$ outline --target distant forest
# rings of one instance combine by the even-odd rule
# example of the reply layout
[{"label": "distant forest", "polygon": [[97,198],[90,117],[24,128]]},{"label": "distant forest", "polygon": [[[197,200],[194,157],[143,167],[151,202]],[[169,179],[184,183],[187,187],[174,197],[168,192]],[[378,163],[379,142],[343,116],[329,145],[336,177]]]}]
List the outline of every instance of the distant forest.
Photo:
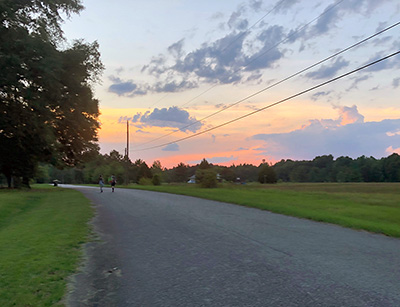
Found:
[{"label": "distant forest", "polygon": [[[205,159],[196,165],[192,166],[181,163],[170,169],[164,168],[158,160],[151,165],[147,165],[143,160],[139,159],[134,162],[129,161],[116,151],[110,153],[103,155],[98,153],[87,162],[77,167],[60,170],[49,164],[41,164],[36,172],[35,181],[39,183],[50,183],[57,179],[63,183],[97,183],[100,173],[107,180],[111,175],[115,175],[119,184],[132,183],[151,184],[188,182],[196,173],[199,177],[199,170],[209,170],[215,173],[220,182],[238,182],[242,183],[249,182],[273,183],[280,182],[400,182],[400,156],[395,153],[385,158],[378,159],[362,156],[356,159],[348,157],[340,157],[336,159],[331,155],[319,156],[310,161],[304,161],[282,160],[272,165],[264,161],[257,166],[250,164],[233,164],[229,167],[211,164]],[[0,183],[4,184],[4,178],[0,178]]]}]

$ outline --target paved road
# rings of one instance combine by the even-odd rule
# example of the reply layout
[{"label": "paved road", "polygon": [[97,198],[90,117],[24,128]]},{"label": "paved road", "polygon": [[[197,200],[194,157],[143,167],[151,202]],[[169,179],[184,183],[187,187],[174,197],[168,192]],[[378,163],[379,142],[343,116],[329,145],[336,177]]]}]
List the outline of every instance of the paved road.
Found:
[{"label": "paved road", "polygon": [[97,215],[93,223],[101,240],[87,245],[87,260],[82,272],[76,276],[69,298],[69,306],[400,306],[400,240],[326,224],[299,219],[229,204],[161,193],[118,189],[113,193],[107,188],[103,194],[93,188],[78,188],[96,205]]}]

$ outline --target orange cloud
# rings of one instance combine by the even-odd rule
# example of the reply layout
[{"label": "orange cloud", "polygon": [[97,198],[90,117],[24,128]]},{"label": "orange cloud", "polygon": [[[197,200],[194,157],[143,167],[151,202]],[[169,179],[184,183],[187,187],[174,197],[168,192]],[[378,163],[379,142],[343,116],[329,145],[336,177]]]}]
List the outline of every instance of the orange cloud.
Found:
[{"label": "orange cloud", "polygon": [[399,154],[400,156],[400,148],[394,148],[391,146],[387,148],[386,151],[389,155],[395,153]]}]

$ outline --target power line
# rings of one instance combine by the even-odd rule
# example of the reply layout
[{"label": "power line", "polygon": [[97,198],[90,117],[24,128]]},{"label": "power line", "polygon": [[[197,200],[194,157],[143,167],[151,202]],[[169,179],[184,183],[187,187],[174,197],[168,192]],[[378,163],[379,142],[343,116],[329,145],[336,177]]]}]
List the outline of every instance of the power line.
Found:
[{"label": "power line", "polygon": [[[341,54],[360,45],[385,32],[395,27],[400,25],[400,21],[396,23],[387,27],[364,39],[335,53],[297,72],[285,78],[278,81],[263,89],[262,91],[265,91],[274,87],[299,75]],[[205,117],[187,125],[169,133],[149,141],[141,144],[143,145],[159,140],[175,133],[182,130],[192,126],[214,116],[233,107],[254,96],[256,96],[253,94],[242,99],[234,103]]]},{"label": "power line", "polygon": [[[303,30],[312,23],[318,19],[332,10],[345,0],[340,0],[336,2],[336,3],[325,10],[319,15],[292,33],[288,35],[282,40],[244,65],[231,74],[235,74],[248,66],[277,47],[284,42],[296,35]],[[184,129],[204,120],[221,112],[231,107],[231,105],[221,110],[202,119],[164,135],[138,145],[136,146],[142,146],[153,142],[168,136]],[[183,104],[180,106],[182,107],[186,105],[200,97],[211,90],[220,85],[217,83]],[[264,16],[258,21],[249,28],[250,29],[253,27],[264,18],[271,12],[277,8],[283,1],[283,0],[276,4],[272,9]],[[239,103],[243,101],[237,102]]]},{"label": "power line", "polygon": [[[337,6],[343,2],[345,0],[339,0],[333,5],[324,11],[319,15],[301,27],[299,29],[288,35],[283,39],[262,53],[260,54],[232,73],[233,75],[247,67],[280,45],[291,38],[296,35],[303,30],[308,26],[318,19],[332,10]],[[220,84],[215,84],[210,88],[200,94],[194,98],[183,104],[181,107],[186,105],[204,94],[210,90],[214,88]]]},{"label": "power line", "polygon": [[[260,112],[273,107],[287,101],[297,97],[321,87],[343,78],[357,72],[397,55],[400,54],[400,50],[384,57],[369,63],[351,71],[334,78],[302,91],[298,93],[276,102],[239,117],[216,126],[197,133],[174,141],[151,147],[134,151],[142,151],[159,148],[186,140],[209,132],[227,125]],[[263,92],[268,88],[265,88],[251,95],[253,97]]]},{"label": "power line", "polygon": [[[249,27],[234,39],[226,46],[220,51],[223,52],[236,42],[238,40],[242,37],[248,33],[248,31],[252,29],[266,17],[280,6],[285,0],[279,0],[276,5],[264,15],[260,18],[252,25]],[[184,105],[196,99],[210,90],[216,86],[217,85],[215,85],[199,95],[195,97],[188,102],[187,101]],[[158,103],[168,96],[168,94],[167,94],[161,98],[154,103],[150,106],[147,108],[151,108]],[[345,0],[340,0],[343,1]]]}]

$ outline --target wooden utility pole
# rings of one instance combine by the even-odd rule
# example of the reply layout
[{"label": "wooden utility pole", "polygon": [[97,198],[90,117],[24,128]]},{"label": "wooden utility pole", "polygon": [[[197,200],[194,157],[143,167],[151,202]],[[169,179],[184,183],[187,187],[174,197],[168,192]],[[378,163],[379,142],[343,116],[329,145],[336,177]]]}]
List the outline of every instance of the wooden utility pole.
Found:
[{"label": "wooden utility pole", "polygon": [[129,183],[129,120],[127,120],[127,138],[126,153],[126,157],[125,155],[126,161],[126,179],[125,181],[127,186]]},{"label": "wooden utility pole", "polygon": [[126,155],[127,161],[129,161],[129,122],[127,119],[127,140]]}]

